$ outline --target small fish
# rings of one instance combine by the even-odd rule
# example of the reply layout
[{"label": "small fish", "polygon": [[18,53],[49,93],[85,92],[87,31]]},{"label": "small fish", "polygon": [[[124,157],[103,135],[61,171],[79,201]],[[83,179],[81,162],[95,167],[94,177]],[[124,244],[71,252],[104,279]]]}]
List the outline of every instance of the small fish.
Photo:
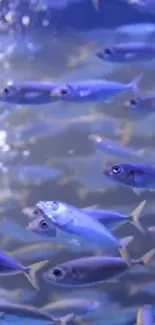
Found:
[{"label": "small fish", "polygon": [[46,104],[54,102],[58,100],[58,98],[53,98],[51,95],[52,90],[57,86],[57,83],[47,82],[39,82],[35,81],[33,82],[27,82],[19,84],[15,84],[7,85],[4,89],[0,89],[0,101],[8,103],[18,104],[25,105],[33,105]]},{"label": "small fish", "polygon": [[67,233],[75,235],[80,237],[84,239],[93,241],[93,244],[102,247],[104,250],[104,247],[117,247],[122,255],[126,260],[129,265],[130,263],[130,258],[129,258],[126,246],[128,245],[132,238],[130,237],[120,240],[116,239],[108,230],[105,226],[98,221],[93,219],[92,217],[80,209],[69,204],[57,201],[39,201],[36,205],[36,207],[40,212],[47,223],[53,225],[57,228]]},{"label": "small fish", "polygon": [[153,314],[153,310],[151,305],[144,305],[143,307],[139,309],[137,314],[136,325],[153,325],[154,323]]},{"label": "small fish", "polygon": [[38,284],[36,278],[36,272],[47,264],[48,262],[47,260],[41,261],[29,266],[25,266],[21,264],[21,263],[17,261],[12,257],[6,254],[1,252],[0,255],[0,275],[9,275],[19,273],[19,272],[24,273],[24,274],[35,289],[38,290]]},{"label": "small fish", "polygon": [[101,137],[97,135],[90,135],[89,138],[92,141],[96,148],[97,149],[101,150],[103,153],[107,153],[109,155],[116,156],[120,158],[127,159],[142,160],[140,159],[145,158],[146,154],[146,152],[140,149],[141,150],[137,150],[137,151],[129,147],[127,147],[124,145],[114,141],[112,141],[104,137]]},{"label": "small fish", "polygon": [[97,310],[100,306],[100,302],[96,300],[92,299],[80,298],[66,298],[68,299],[60,300],[50,303],[41,308],[42,311],[46,313],[54,315],[52,316],[55,317],[62,317],[66,315],[66,314],[70,314],[72,313],[79,316],[83,316],[91,313]]},{"label": "small fish", "polygon": [[41,325],[47,324],[50,325],[54,324],[65,325],[73,318],[73,315],[67,315],[59,319],[53,318],[53,317],[37,308],[29,306],[25,306],[18,304],[12,304],[6,303],[8,304],[0,304],[0,320],[11,322],[14,324],[19,321],[21,321],[23,325],[25,323],[24,322],[28,324],[37,321],[38,324]]},{"label": "small fish", "polygon": [[110,101],[116,96],[120,95],[122,92],[131,90],[135,93],[140,92],[138,85],[142,78],[143,74],[136,76],[130,83],[126,84],[121,83],[116,81],[109,81],[105,79],[95,80],[89,80],[73,82],[68,82],[65,86],[61,85],[56,87],[52,89],[51,96],[54,98],[59,98],[59,100],[73,102],[97,102]]},{"label": "small fish", "polygon": [[[141,213],[146,203],[146,199],[145,201],[143,201],[132,211],[130,215],[126,215],[115,211],[102,209],[98,209],[97,206],[93,206],[82,208],[81,210],[96,220],[97,220],[109,229],[119,226],[124,223],[129,222],[133,224],[137,229],[143,232],[144,232],[143,227],[140,222]],[[47,236],[52,238],[54,234],[55,229],[55,233],[57,229],[52,226],[47,224],[47,223],[40,214],[39,210],[35,209],[31,209],[31,214],[33,210],[34,210],[34,214],[33,218],[31,218],[29,223],[27,227],[27,229],[36,233]]]},{"label": "small fish", "polygon": [[63,249],[63,245],[61,243],[57,243],[50,241],[46,242],[40,242],[39,240],[39,242],[31,244],[25,245],[17,249],[7,252],[7,254],[9,254],[16,259],[21,259],[25,261],[33,261],[35,255],[35,260],[39,260],[50,259],[57,253],[58,253]]},{"label": "small fish", "polygon": [[126,186],[134,188],[143,189],[155,189],[155,167],[149,165],[143,164],[139,164],[133,163],[135,164],[125,163],[119,163],[121,164],[116,164],[112,165],[108,164],[104,166],[103,170],[102,170],[104,175],[114,181]]},{"label": "small fish", "polygon": [[117,227],[123,224],[124,223],[129,222],[133,224],[140,232],[145,233],[145,229],[144,228],[140,222],[141,213],[144,208],[145,204],[146,204],[146,200],[144,200],[132,211],[130,215],[125,215],[115,211],[109,210],[94,209],[93,207],[89,207],[82,209],[82,210],[95,219],[96,219],[106,226],[107,227],[109,226],[110,228],[115,226]]},{"label": "small fish", "polygon": [[9,168],[8,172],[8,176],[15,182],[24,184],[25,185],[35,184],[37,185],[47,181],[54,180],[62,176],[62,172],[56,168],[42,165],[24,165],[20,166],[14,167]]},{"label": "small fish", "polygon": [[110,46],[103,49],[96,54],[98,58],[99,58],[106,61],[113,62],[123,63],[134,62],[147,61],[152,59],[155,58],[155,45],[150,43],[146,43],[135,42],[131,43],[125,43],[113,44]]},{"label": "small fish", "polygon": [[125,106],[130,108],[131,109],[135,112],[139,113],[139,114],[143,113],[141,114],[147,113],[145,114],[150,114],[155,112],[155,92],[148,92],[150,93],[142,94],[141,95],[131,99],[130,100],[125,102]]},{"label": "small fish", "polygon": [[[87,257],[71,260],[58,265],[44,273],[43,277],[46,281],[50,282],[55,285],[64,286],[77,287],[84,286],[88,286],[103,282],[119,276],[130,269],[126,262],[123,258],[119,257],[111,257],[103,256],[98,257],[95,256],[91,257]],[[147,266],[150,261],[151,261],[155,254],[155,249],[152,249],[147,253],[139,259],[135,260],[131,260],[131,268],[138,265]]]},{"label": "small fish", "polygon": [[5,302],[16,303],[26,303],[31,300],[35,298],[36,296],[36,291],[27,289],[26,288],[22,289],[8,290],[1,288],[0,291],[0,304],[5,301]]}]

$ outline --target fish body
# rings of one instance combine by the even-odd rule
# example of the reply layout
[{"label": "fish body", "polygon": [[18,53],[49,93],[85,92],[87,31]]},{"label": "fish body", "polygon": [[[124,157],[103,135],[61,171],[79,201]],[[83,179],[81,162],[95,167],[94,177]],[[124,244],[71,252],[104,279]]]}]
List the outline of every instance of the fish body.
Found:
[{"label": "fish body", "polygon": [[94,242],[100,245],[110,245],[118,246],[120,245],[110,232],[98,221],[93,219],[90,215],[79,209],[66,203],[55,201],[51,201],[47,202],[43,201],[39,201],[36,206],[43,215],[48,224],[51,224],[60,229],[69,233],[77,235],[84,238],[94,240]]},{"label": "fish body", "polygon": [[155,56],[155,45],[150,43],[133,42],[131,43],[124,43],[114,44],[110,46],[100,50],[96,55],[97,55],[97,57],[103,60],[111,62],[125,63],[132,62],[146,61],[154,58]]},{"label": "fish body", "polygon": [[46,104],[54,102],[58,100],[59,99],[51,97],[51,93],[53,89],[57,86],[57,83],[47,82],[39,82],[36,81],[32,82],[27,82],[19,84],[8,85],[3,89],[0,90],[0,101],[9,103],[25,105],[31,105]]},{"label": "fish body", "polygon": [[[63,286],[88,286],[103,282],[122,274],[130,269],[125,260],[121,257],[93,256],[94,257],[87,257],[71,260],[58,265],[44,273],[44,279],[56,285]],[[131,260],[131,267],[138,265],[147,265],[154,256],[155,252],[154,249],[146,253],[142,258],[135,260]]]},{"label": "fish body", "polygon": [[65,232],[86,240],[91,240],[93,245],[99,247],[106,248],[118,248],[120,252],[126,260],[129,265],[130,261],[126,247],[132,239],[132,237],[125,238],[121,240],[114,237],[112,233],[110,233],[106,227],[98,221],[94,219],[89,215],[80,209],[66,203],[55,201],[41,201],[36,204],[36,207],[42,215],[48,224],[51,224]]},{"label": "fish body", "polygon": [[62,174],[61,171],[56,168],[42,165],[21,165],[23,166],[19,166],[10,168],[8,172],[11,179],[15,182],[23,183],[23,184],[27,185],[34,184],[38,184],[49,181],[50,180],[54,180],[58,178],[63,175]]},{"label": "fish body", "polygon": [[38,284],[36,278],[36,272],[42,267],[46,265],[48,261],[44,261],[38,262],[34,264],[29,266],[25,266],[12,257],[6,254],[1,252],[0,255],[0,275],[13,274],[20,273],[20,272],[24,274],[28,279],[31,284],[32,284],[34,288],[38,290]]},{"label": "fish body", "polygon": [[104,175],[112,180],[124,185],[127,186],[135,188],[144,189],[142,188],[149,189],[155,189],[155,167],[149,165],[141,164],[120,163],[120,164],[111,165],[109,164],[105,165],[103,169],[103,173]]},{"label": "fish body", "polygon": [[140,95],[142,96],[138,96],[134,98],[133,98],[130,100],[125,102],[125,106],[129,107],[133,111],[139,113],[139,114],[142,113],[150,114],[155,112],[155,92],[148,92],[150,93],[142,94]]},{"label": "fish body", "polygon": [[137,92],[138,90],[138,85],[142,77],[142,74],[138,75],[134,80],[127,84],[124,84],[120,82],[114,81],[109,81],[105,79],[95,80],[90,80],[75,82],[70,82],[63,87],[62,85],[58,86],[54,89],[53,90],[51,94],[54,99],[56,97],[64,101],[75,102],[97,102],[110,101],[116,96],[125,91],[130,91]]},{"label": "fish body", "polygon": [[79,298],[67,298],[69,299],[60,300],[48,304],[43,307],[42,308],[43,311],[49,314],[51,314],[55,317],[61,317],[67,315],[65,314],[69,314],[74,313],[75,315],[82,316],[86,315],[93,312],[99,308],[101,306],[100,305],[99,301],[93,299]]},{"label": "fish body", "polygon": [[54,319],[49,315],[38,309],[34,307],[26,306],[15,304],[11,304],[7,303],[7,304],[2,303],[2,305],[0,302],[0,319],[10,322],[13,321],[11,322],[15,323],[19,321],[27,322],[38,321],[40,325],[40,321],[42,321],[41,325],[42,324],[46,323],[49,324],[55,323]]},{"label": "fish body", "polygon": [[41,104],[50,103],[58,101],[77,102],[100,102],[110,100],[114,97],[125,91],[130,91],[137,92],[139,83],[143,75],[141,74],[128,84],[124,84],[120,82],[114,81],[109,81],[105,79],[97,80],[92,80],[72,82],[67,83],[33,82],[27,82],[22,84],[16,85],[9,85],[0,91],[0,100],[3,102],[18,104],[36,105]]}]

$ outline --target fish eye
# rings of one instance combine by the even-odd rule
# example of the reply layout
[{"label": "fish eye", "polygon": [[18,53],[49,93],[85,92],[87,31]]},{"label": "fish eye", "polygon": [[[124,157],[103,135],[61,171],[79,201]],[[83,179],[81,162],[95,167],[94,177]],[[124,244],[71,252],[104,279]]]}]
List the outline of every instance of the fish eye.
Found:
[{"label": "fish eye", "polygon": [[106,55],[110,55],[108,56],[112,55],[112,50],[108,48],[107,47],[104,51],[105,56]]},{"label": "fish eye", "polygon": [[68,89],[66,88],[62,88],[60,91],[61,95],[67,95],[68,93]]},{"label": "fish eye", "polygon": [[130,100],[130,102],[131,106],[136,107],[138,103],[135,99],[134,99]]},{"label": "fish eye", "polygon": [[8,88],[4,88],[4,92],[7,96],[9,93],[9,89]]},{"label": "fish eye", "polygon": [[46,220],[41,220],[39,224],[41,227],[41,228],[45,228],[43,229],[48,228],[48,226],[46,222],[44,221]]},{"label": "fish eye", "polygon": [[112,170],[114,174],[119,174],[121,171],[121,167],[118,165],[116,165],[112,167]]},{"label": "fish eye", "polygon": [[38,215],[39,214],[39,210],[38,209],[34,209],[33,213],[34,215]]},{"label": "fish eye", "polygon": [[54,268],[56,269],[53,269],[53,274],[56,278],[60,278],[63,277],[64,273],[62,269],[58,268]]},{"label": "fish eye", "polygon": [[54,201],[52,204],[52,208],[55,212],[56,211],[59,209],[59,205],[58,202]]}]

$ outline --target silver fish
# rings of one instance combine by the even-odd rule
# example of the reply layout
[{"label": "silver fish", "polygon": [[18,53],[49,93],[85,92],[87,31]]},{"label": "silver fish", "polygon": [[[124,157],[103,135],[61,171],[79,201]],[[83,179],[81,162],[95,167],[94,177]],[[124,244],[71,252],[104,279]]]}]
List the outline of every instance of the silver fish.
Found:
[{"label": "silver fish", "polygon": [[[89,286],[106,281],[110,279],[118,276],[122,274],[130,269],[126,262],[123,258],[119,257],[108,257],[104,256],[98,257],[95,256],[91,257],[86,257],[78,259],[71,260],[58,265],[44,273],[44,279],[49,282],[55,285],[64,286],[74,287],[79,286]],[[155,249],[153,249],[147,253],[139,259],[131,261],[131,267],[138,265],[145,266],[151,261],[155,254]]]}]

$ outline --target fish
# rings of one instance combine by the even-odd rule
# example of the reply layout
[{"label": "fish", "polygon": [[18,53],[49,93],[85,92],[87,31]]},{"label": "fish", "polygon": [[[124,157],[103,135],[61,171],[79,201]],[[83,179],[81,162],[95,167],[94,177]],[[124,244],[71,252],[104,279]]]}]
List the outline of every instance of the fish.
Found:
[{"label": "fish", "polygon": [[130,266],[130,259],[127,250],[127,246],[132,239],[132,237],[125,238],[121,240],[115,238],[108,230],[105,226],[98,221],[93,219],[92,217],[83,211],[76,207],[63,202],[55,201],[40,201],[36,204],[36,208],[42,213],[43,217],[49,225],[52,224],[57,228],[67,233],[72,234],[84,239],[93,241],[93,245],[101,247],[104,249],[106,247],[117,247],[120,253],[126,260]]},{"label": "fish", "polygon": [[36,272],[43,267],[48,263],[48,260],[41,261],[29,266],[25,266],[12,257],[2,252],[0,254],[0,275],[9,275],[19,273],[23,273],[27,278],[33,287],[37,290],[39,290],[39,289],[36,277]]},{"label": "fish", "polygon": [[128,91],[139,92],[138,85],[142,78],[143,74],[141,74],[135,77],[130,83],[126,84],[121,83],[116,81],[109,81],[105,79],[91,80],[80,81],[64,83],[40,82],[28,82],[22,83],[18,85],[12,84],[7,86],[3,89],[0,90],[0,101],[9,103],[30,105],[34,105],[51,103],[59,101],[76,102],[96,102],[109,101],[124,91]]},{"label": "fish", "polygon": [[[96,220],[97,220],[109,229],[112,229],[121,225],[127,222],[131,223],[132,224],[139,230],[143,233],[144,233],[144,231],[143,227],[140,222],[141,213],[146,203],[146,200],[144,200],[132,211],[130,215],[126,215],[118,212],[116,211],[101,209],[99,209],[96,205],[83,208],[81,210]],[[34,216],[29,223],[27,227],[27,229],[36,233],[50,237],[52,237],[55,229],[55,233],[57,229],[52,226],[48,225],[44,218],[38,213],[39,216],[36,217],[37,213],[37,209],[34,209]],[[56,233],[55,234],[56,237]]]},{"label": "fish", "polygon": [[138,230],[144,234],[146,232],[140,221],[141,213],[144,208],[145,204],[146,204],[146,200],[143,200],[131,213],[130,215],[126,215],[118,212],[117,211],[107,210],[95,209],[94,207],[90,207],[84,208],[82,210],[95,219],[96,219],[101,222],[104,226],[111,228],[117,227],[127,222],[128,222],[134,225]]},{"label": "fish", "polygon": [[153,91],[149,92],[145,94],[142,94],[139,96],[132,98],[124,103],[126,107],[131,108],[133,112],[141,114],[141,113],[143,114],[145,113],[149,115],[155,112],[155,92]]},{"label": "fish", "polygon": [[[106,153],[109,155],[116,156],[120,158],[127,159],[137,160],[141,161],[143,159],[147,160],[148,155],[145,154],[147,153],[149,154],[149,158],[151,158],[150,155],[149,151],[143,150],[144,149],[135,150],[129,147],[126,147],[126,146],[115,141],[111,141],[111,140],[105,137],[101,137],[98,135],[89,135],[89,138],[95,146],[95,148],[100,150],[104,153]],[[152,160],[154,159],[152,156]]]},{"label": "fish", "polygon": [[116,182],[125,186],[131,187],[136,189],[137,188],[141,190],[146,189],[155,189],[155,167],[154,167],[150,165],[134,163],[119,163],[117,164],[108,164],[103,167],[102,171],[105,176]]},{"label": "fish", "polygon": [[52,237],[56,237],[57,231],[55,227],[51,225],[48,225],[48,224],[45,219],[42,218],[42,216],[38,216],[40,217],[37,217],[30,222],[29,223],[27,227],[26,228],[27,230],[32,231],[40,235],[45,236],[52,238]]},{"label": "fish", "polygon": [[113,278],[117,277],[130,270],[130,268],[139,265],[143,266],[147,266],[153,258],[155,254],[155,249],[151,249],[150,251],[140,258],[135,260],[131,260],[131,266],[129,267],[123,257],[94,256],[81,258],[68,261],[57,265],[43,274],[43,278],[54,285],[70,287],[82,287],[89,286],[104,282],[112,279]]},{"label": "fish", "polygon": [[51,314],[55,317],[62,317],[66,315],[66,314],[70,314],[72,313],[79,316],[83,316],[88,314],[93,313],[101,306],[101,304],[98,300],[83,298],[66,298],[68,299],[58,300],[59,301],[49,303],[41,308],[42,311],[46,313]]},{"label": "fish", "polygon": [[26,185],[37,184],[35,185],[41,184],[44,182],[51,181],[49,180],[54,180],[62,176],[63,174],[59,169],[52,167],[41,165],[26,165],[22,164],[24,165],[9,168],[7,174],[12,181]]},{"label": "fish", "polygon": [[103,102],[103,101],[107,102],[111,101],[114,97],[120,95],[122,92],[131,90],[135,93],[140,92],[139,88],[139,84],[143,76],[142,72],[141,74],[135,77],[130,83],[126,84],[121,83],[116,81],[111,81],[104,79],[92,80],[88,80],[73,82],[68,82],[65,86],[61,85],[52,90],[51,95],[54,98],[58,98],[63,101],[75,102],[79,103],[88,102]]},{"label": "fish", "polygon": [[147,61],[152,59],[155,58],[155,48],[154,44],[146,42],[127,42],[123,43],[113,44],[108,47],[106,47],[97,52],[96,55],[99,59],[104,60],[110,62],[125,63],[134,62]]},{"label": "fish", "polygon": [[1,88],[0,91],[0,101],[7,103],[26,105],[39,105],[51,103],[59,100],[56,98],[54,99],[51,95],[52,90],[57,86],[57,83],[47,82],[31,81],[33,82],[27,82],[19,84],[8,84],[5,88]]},{"label": "fish", "polygon": [[0,318],[1,322],[2,320],[14,323],[18,322],[19,320],[26,323],[37,321],[39,325],[44,325],[45,323],[50,325],[54,324],[58,324],[63,325],[67,324],[69,320],[73,319],[73,315],[66,315],[63,317],[59,319],[54,318],[50,315],[44,312],[37,308],[29,306],[25,306],[18,304],[8,304],[10,303],[2,304],[0,302]]},{"label": "fish", "polygon": [[154,323],[153,314],[153,310],[151,305],[144,305],[143,307],[139,309],[137,314],[136,325],[153,325]]},{"label": "fish", "polygon": [[36,296],[36,291],[34,290],[30,290],[26,288],[22,289],[21,288],[13,290],[8,290],[1,288],[0,291],[0,303],[5,300],[5,302],[9,302],[8,301],[12,303],[16,302],[17,303],[26,303],[31,300],[35,298]]}]

